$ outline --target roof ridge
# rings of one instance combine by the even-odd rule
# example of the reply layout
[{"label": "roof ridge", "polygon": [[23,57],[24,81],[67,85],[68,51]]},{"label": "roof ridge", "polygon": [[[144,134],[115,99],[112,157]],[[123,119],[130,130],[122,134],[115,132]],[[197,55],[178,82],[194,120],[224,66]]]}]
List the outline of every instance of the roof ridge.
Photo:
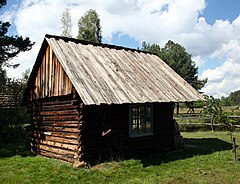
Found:
[{"label": "roof ridge", "polygon": [[135,52],[135,51],[141,53],[149,54],[153,54],[154,56],[154,53],[149,52],[138,49],[130,48],[122,46],[115,45],[102,43],[98,43],[89,41],[82,40],[74,38],[72,38],[61,36],[46,34],[45,37],[48,38],[54,38],[58,40],[60,39],[65,41],[66,42],[71,41],[75,43],[79,43],[84,45],[88,45],[90,44],[94,46],[99,46],[104,48],[105,47],[118,50],[123,50]]}]

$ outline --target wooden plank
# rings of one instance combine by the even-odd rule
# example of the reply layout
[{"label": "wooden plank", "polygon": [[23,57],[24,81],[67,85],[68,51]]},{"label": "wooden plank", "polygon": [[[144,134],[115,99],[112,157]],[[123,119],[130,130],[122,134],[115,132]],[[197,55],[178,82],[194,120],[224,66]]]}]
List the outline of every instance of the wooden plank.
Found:
[{"label": "wooden plank", "polygon": [[34,115],[33,120],[48,121],[71,121],[78,120],[76,121],[80,120],[78,116],[39,116],[35,117]]},{"label": "wooden plank", "polygon": [[[65,48],[64,49],[66,56],[73,66],[72,70],[81,71],[81,72],[76,73],[78,77],[76,78],[75,79],[78,84],[82,84],[84,86],[80,89],[82,90],[77,92],[81,94],[83,89],[84,89],[88,92],[81,95],[82,100],[85,100],[85,98],[89,100],[93,100],[93,105],[94,103],[95,105],[94,101],[98,100],[92,95],[92,92],[95,90],[93,89],[98,90],[93,84],[95,83],[93,82],[91,82],[94,78],[90,76],[89,71],[88,69],[91,67],[85,67],[85,65],[92,66],[88,63],[91,61],[87,58],[89,56],[81,57],[81,55],[82,54],[76,53],[80,51],[78,50],[79,46],[75,44],[69,44],[64,46],[62,41],[59,41],[59,45],[62,45],[60,46]],[[80,65],[78,64],[81,63]]]},{"label": "wooden plank", "polygon": [[36,124],[35,129],[41,131],[41,130],[45,131],[58,132],[62,132],[62,133],[66,132],[73,133],[79,133],[80,131],[80,130],[76,128],[63,127],[59,127],[45,126],[37,125]]},{"label": "wooden plank", "polygon": [[49,72],[48,81],[49,79],[48,85],[49,93],[48,91],[48,96],[51,97],[52,95],[52,79],[53,75],[52,72],[53,66],[52,68],[53,61],[52,54],[52,50],[50,46],[48,46],[49,50]]},{"label": "wooden plank", "polygon": [[72,123],[60,122],[62,121],[58,122],[53,121],[45,122],[47,121],[40,122],[34,121],[32,122],[36,127],[39,126],[47,126],[58,127],[62,127],[71,128],[69,127],[73,128],[77,128],[81,125],[76,121],[76,123]]},{"label": "wooden plank", "polygon": [[50,111],[43,111],[37,112],[39,111],[33,111],[33,115],[39,115],[50,116],[65,115],[78,115],[79,113],[77,109],[73,108],[74,109],[68,109],[55,111],[54,109]]},{"label": "wooden plank", "polygon": [[46,56],[45,54],[43,59],[42,66],[42,79],[41,94],[42,94],[41,98],[45,98],[45,92],[46,78]]},{"label": "wooden plank", "polygon": [[49,131],[39,130],[35,130],[35,133],[39,134],[43,136],[45,135],[49,135],[57,137],[70,138],[74,139],[78,139],[79,137],[79,133],[69,132],[55,132]]},{"label": "wooden plank", "polygon": [[40,149],[36,149],[37,153],[39,153],[39,154],[47,157],[54,158],[66,161],[73,163],[74,163],[76,159],[72,156],[67,155],[66,157],[66,155],[62,155],[57,153],[50,152],[45,150]]},{"label": "wooden plank", "polygon": [[52,91],[51,96],[54,96],[55,86],[55,69],[56,57],[51,48],[52,53],[51,51],[52,55],[52,70],[51,77],[51,81],[52,85],[51,83],[51,89]]},{"label": "wooden plank", "polygon": [[[54,51],[56,53],[59,60],[62,64],[68,76],[71,80],[74,85],[74,86],[78,91],[78,92],[81,97],[84,96],[89,100],[86,101],[91,102],[88,104],[94,104],[92,98],[88,95],[88,91],[85,87],[82,82],[83,81],[78,79],[82,79],[78,77],[81,73],[79,70],[77,73],[76,69],[77,67],[72,64],[74,63],[69,62],[66,58],[66,57],[62,52],[62,48],[61,48],[56,40],[51,38],[52,39],[47,39],[48,43],[50,44]],[[82,90],[79,90],[80,89]]]},{"label": "wooden plank", "polygon": [[[124,91],[123,95],[124,101],[125,103],[130,102],[130,103],[135,101],[135,102],[140,98],[139,94],[134,94],[133,91],[137,91],[141,92],[142,91],[138,89],[129,81],[130,77],[128,75],[132,74],[128,70],[124,72],[120,71],[119,61],[123,60],[122,59],[119,54],[115,51],[111,49],[107,49],[101,48],[101,52],[103,56],[104,60],[109,61],[107,62],[111,65],[111,69],[110,71],[112,72],[111,75],[115,81],[116,84],[118,84],[120,89],[122,89],[122,91]],[[134,79],[137,80],[137,79],[138,78]],[[117,90],[116,92],[118,92]]]},{"label": "wooden plank", "polygon": [[[95,99],[95,104],[98,104],[106,102],[109,103],[108,101],[112,99],[115,99],[115,103],[117,100],[114,96],[113,98],[114,91],[110,89],[108,84],[107,83],[109,77],[106,74],[106,73],[98,63],[98,57],[94,57],[93,52],[94,48],[90,45],[87,45],[92,48],[87,49],[87,46],[86,47],[80,46],[82,45],[77,45],[77,47],[75,47],[75,52],[79,55],[87,56],[87,61],[83,62],[85,61],[83,59],[82,66],[84,69],[85,74],[88,76],[84,77],[92,80],[84,81],[87,84],[85,85],[89,85],[91,90],[90,89],[89,94],[91,94],[92,98]],[[100,72],[103,75],[99,75]],[[108,93],[107,94],[107,95],[104,94]]]},{"label": "wooden plank", "polygon": [[73,157],[78,154],[75,152],[75,151],[63,149],[64,148],[58,148],[51,146],[42,144],[38,144],[36,147],[36,149],[41,149],[47,151],[48,151],[59,154],[67,156],[73,156]]},{"label": "wooden plank", "polygon": [[54,91],[53,96],[58,96],[58,71],[59,73],[58,68],[58,62],[56,58],[55,57],[55,61],[54,66],[55,64],[54,69]]},{"label": "wooden plank", "polygon": [[69,121],[50,121],[52,120],[48,121],[40,121],[37,119],[36,121],[32,121],[32,123],[37,124],[35,123],[46,124],[54,124],[52,125],[59,124],[65,124],[67,127],[67,124],[74,125],[79,125],[80,124],[79,120]]},{"label": "wooden plank", "polygon": [[48,146],[52,146],[57,148],[61,148],[61,149],[63,148],[68,150],[77,151],[78,149],[78,145],[76,145],[64,143],[57,142],[48,140],[38,139],[36,136],[35,138],[35,142],[38,144],[42,144]]},{"label": "wooden plank", "polygon": [[50,56],[49,49],[49,45],[46,50],[46,54],[45,65],[45,91],[44,96],[47,97],[48,97],[49,87],[48,89],[49,81],[49,56],[50,58],[49,54]]},{"label": "wooden plank", "polygon": [[[52,110],[57,111],[68,110],[72,110],[76,109],[77,106],[71,104],[67,104],[59,105],[55,104],[57,105],[42,106],[41,109],[43,111],[50,111]],[[37,108],[33,107],[34,112],[35,110],[39,110]]]},{"label": "wooden plank", "polygon": [[57,137],[49,135],[44,135],[36,133],[34,133],[34,137],[38,138],[38,139],[42,138],[40,139],[48,140],[61,143],[65,143],[77,145],[79,148],[79,141],[76,139],[69,138]]},{"label": "wooden plank", "polygon": [[[78,99],[71,97],[72,98],[65,97],[67,98],[52,98],[52,100],[48,100],[50,99],[42,101],[41,100],[41,105],[44,106],[59,105],[74,105],[74,106],[78,105],[77,102],[78,104]],[[37,105],[39,104],[34,104],[33,102],[33,105]]]}]

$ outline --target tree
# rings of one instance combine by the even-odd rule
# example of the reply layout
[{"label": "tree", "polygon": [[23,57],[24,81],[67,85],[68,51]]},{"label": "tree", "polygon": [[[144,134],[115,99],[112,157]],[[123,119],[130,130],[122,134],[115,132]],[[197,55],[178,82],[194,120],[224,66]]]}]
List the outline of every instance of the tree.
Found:
[{"label": "tree", "polygon": [[6,0],[0,0],[0,10],[5,4],[6,6]]},{"label": "tree", "polygon": [[72,37],[72,27],[71,16],[70,12],[68,8],[65,8],[65,9],[62,14],[61,17],[61,26],[62,24],[61,28],[62,32],[61,35],[64,36],[68,37]]},{"label": "tree", "polygon": [[240,104],[240,90],[236,90],[238,91],[231,92],[229,96],[225,97],[221,97],[221,104],[224,106],[239,106]]},{"label": "tree", "polygon": [[96,11],[92,9],[90,9],[79,19],[78,26],[79,27],[78,34],[77,38],[83,40],[99,43],[101,43],[102,38],[101,31],[100,20],[98,15]]},{"label": "tree", "polygon": [[163,61],[164,61],[184,79],[196,89],[199,90],[206,84],[207,80],[208,79],[200,80],[199,81],[198,74],[198,68],[195,63],[191,58],[191,55],[187,53],[185,48],[179,44],[169,40],[162,49],[160,46],[156,44],[146,44],[146,42],[143,42],[142,46],[142,50],[157,54]]},{"label": "tree", "polygon": [[232,106],[233,105],[240,105],[240,90],[232,92],[231,92],[228,98]]},{"label": "tree", "polygon": [[[7,79],[6,75],[6,71],[3,68],[3,66],[12,67],[16,67],[20,64],[16,64],[14,65],[9,63],[10,60],[14,57],[15,57],[21,52],[27,51],[31,49],[34,43],[32,43],[28,37],[26,38],[21,37],[23,36],[8,36],[7,34],[9,26],[10,28],[10,23],[8,22],[4,22],[0,21],[0,85],[4,85],[5,84]],[[2,8],[5,4],[6,6],[6,0],[0,0],[0,8]]]}]

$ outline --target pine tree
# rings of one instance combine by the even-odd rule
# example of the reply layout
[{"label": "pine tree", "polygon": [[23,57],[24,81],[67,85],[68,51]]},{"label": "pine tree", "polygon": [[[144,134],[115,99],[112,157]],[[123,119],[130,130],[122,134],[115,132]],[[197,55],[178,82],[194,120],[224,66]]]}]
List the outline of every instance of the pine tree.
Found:
[{"label": "pine tree", "polygon": [[96,11],[92,9],[90,9],[81,17],[78,23],[79,31],[78,29],[78,34],[77,38],[83,40],[99,43],[101,43],[102,38],[101,31],[100,20],[98,15]]},{"label": "pine tree", "polygon": [[196,89],[199,90],[204,87],[207,81],[207,79],[201,80],[198,78],[198,68],[195,63],[191,58],[191,55],[187,53],[186,49],[178,43],[174,43],[173,41],[169,40],[162,49],[160,46],[156,44],[146,44],[146,42],[143,42],[142,46],[142,50],[147,51],[153,53],[157,55],[165,62],[177,73],[190,84]]},{"label": "pine tree", "polygon": [[[27,51],[31,49],[34,43],[32,43],[28,37],[26,38],[21,37],[23,36],[9,36],[7,35],[8,31],[9,26],[10,28],[10,23],[8,22],[4,22],[0,21],[0,85],[4,85],[7,79],[6,72],[3,68],[3,66],[12,67],[16,67],[20,64],[17,64],[13,65],[9,63],[10,60],[15,57],[21,52],[23,52]],[[6,6],[6,0],[0,0],[0,10],[5,4]]]},{"label": "pine tree", "polygon": [[61,17],[61,24],[62,26],[61,25],[62,34],[60,35],[68,37],[72,37],[72,27],[71,16],[70,12],[68,8],[65,8],[65,9],[62,14]]}]

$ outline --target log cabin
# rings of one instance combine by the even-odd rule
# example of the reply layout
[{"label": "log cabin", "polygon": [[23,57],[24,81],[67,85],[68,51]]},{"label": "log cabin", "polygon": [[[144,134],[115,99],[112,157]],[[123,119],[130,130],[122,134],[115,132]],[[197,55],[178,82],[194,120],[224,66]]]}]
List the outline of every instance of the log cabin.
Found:
[{"label": "log cabin", "polygon": [[113,45],[92,43],[75,39],[51,35],[45,35],[43,42],[29,78],[23,101],[28,108],[31,115],[31,123],[33,132],[31,142],[32,150],[41,155],[74,163],[78,162],[95,163],[114,156],[140,156],[146,154],[152,154],[176,149],[176,128],[173,117],[174,102],[189,102],[204,99],[199,93],[156,55],[142,51]]}]

